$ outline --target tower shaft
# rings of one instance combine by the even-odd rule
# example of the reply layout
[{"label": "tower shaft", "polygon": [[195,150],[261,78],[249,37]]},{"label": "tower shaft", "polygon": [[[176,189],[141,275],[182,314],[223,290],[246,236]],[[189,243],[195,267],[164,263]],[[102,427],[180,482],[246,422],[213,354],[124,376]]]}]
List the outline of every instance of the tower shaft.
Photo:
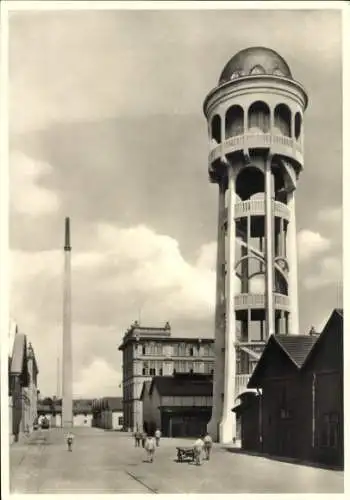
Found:
[{"label": "tower shaft", "polygon": [[70,235],[70,222],[69,218],[66,218],[65,223],[65,235],[64,258],[64,273],[63,296],[63,335],[62,358],[62,426],[68,428],[73,427],[73,405],[72,382],[72,349],[71,326],[71,258]]}]

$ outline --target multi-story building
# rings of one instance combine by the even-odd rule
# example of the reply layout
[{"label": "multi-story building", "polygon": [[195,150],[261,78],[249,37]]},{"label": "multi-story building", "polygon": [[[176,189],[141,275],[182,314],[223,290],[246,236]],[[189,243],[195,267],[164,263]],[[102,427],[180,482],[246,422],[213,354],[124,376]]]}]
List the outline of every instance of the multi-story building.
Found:
[{"label": "multi-story building", "polygon": [[135,322],[126,332],[119,348],[123,353],[123,403],[124,429],[142,429],[143,423],[141,393],[144,382],[152,380],[152,376],[167,376],[177,373],[201,373],[212,374],[214,367],[214,340],[209,338],[172,337],[169,322],[163,327],[144,327]]}]

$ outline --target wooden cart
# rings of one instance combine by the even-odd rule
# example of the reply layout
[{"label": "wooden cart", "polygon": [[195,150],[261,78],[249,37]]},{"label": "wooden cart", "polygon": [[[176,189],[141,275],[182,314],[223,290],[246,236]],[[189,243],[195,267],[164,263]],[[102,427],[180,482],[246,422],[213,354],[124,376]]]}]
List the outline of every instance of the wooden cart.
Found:
[{"label": "wooden cart", "polygon": [[178,462],[182,462],[187,460],[194,461],[194,451],[193,447],[177,447],[177,460]]}]

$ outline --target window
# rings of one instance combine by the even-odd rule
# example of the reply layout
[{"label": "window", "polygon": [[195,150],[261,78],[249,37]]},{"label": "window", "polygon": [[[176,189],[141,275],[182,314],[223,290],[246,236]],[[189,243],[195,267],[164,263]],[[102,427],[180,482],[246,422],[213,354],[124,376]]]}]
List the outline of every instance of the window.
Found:
[{"label": "window", "polygon": [[162,376],[163,374],[163,370],[161,367],[159,370],[159,375]]},{"label": "window", "polygon": [[320,427],[320,446],[323,447],[337,448],[339,445],[339,413],[328,413],[323,415]]},{"label": "window", "polygon": [[121,416],[122,417],[118,417],[118,424],[119,426],[123,426],[123,417]]},{"label": "window", "polygon": [[255,65],[257,66],[254,66],[250,72],[250,74],[254,75],[255,74],[264,74],[265,72],[264,68],[260,65]]},{"label": "window", "polygon": [[143,345],[142,348],[142,354],[145,355],[146,355],[146,346]]},{"label": "window", "polygon": [[208,345],[204,345],[203,352],[204,356],[210,356],[210,346]]},{"label": "window", "polygon": [[148,364],[149,363],[145,362],[144,361],[142,371],[142,375],[146,375],[144,376],[148,375],[149,371],[148,370],[149,366],[148,368]]},{"label": "window", "polygon": [[194,356],[194,351],[193,347],[190,347],[189,352],[189,354],[191,357]]}]

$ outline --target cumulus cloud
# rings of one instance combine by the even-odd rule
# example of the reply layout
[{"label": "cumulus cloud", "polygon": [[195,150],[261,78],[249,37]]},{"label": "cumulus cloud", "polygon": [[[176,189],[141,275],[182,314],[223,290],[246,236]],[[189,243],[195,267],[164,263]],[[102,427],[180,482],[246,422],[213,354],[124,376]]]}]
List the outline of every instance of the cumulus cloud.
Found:
[{"label": "cumulus cloud", "polygon": [[[167,321],[181,323],[187,319],[203,326],[203,321],[211,324],[215,301],[215,275],[212,258],[215,254],[215,244],[205,245],[199,249],[197,261],[191,264],[183,257],[178,242],[169,236],[159,234],[145,226],[121,228],[102,223],[91,227],[91,251],[72,252],[73,337],[76,390],[85,395],[89,392],[93,396],[99,385],[91,385],[84,371],[89,366],[95,366],[97,356],[105,363],[102,380],[108,375],[108,369],[114,368],[117,375],[121,361],[117,348],[123,333],[142,307],[143,324],[163,325]],[[11,310],[26,329],[38,354],[39,362],[45,374],[49,371],[55,380],[52,359],[47,357],[46,352],[59,352],[62,318],[63,251],[30,252],[12,251]],[[48,392],[48,384],[41,380]],[[209,337],[209,331],[201,334]],[[174,335],[182,333],[173,331]]]},{"label": "cumulus cloud", "polygon": [[334,257],[325,257],[320,260],[317,271],[309,275],[304,278],[303,283],[306,288],[310,290],[316,289],[328,286],[334,284],[342,282],[342,266],[341,259]]},{"label": "cumulus cloud", "polygon": [[33,160],[19,151],[13,151],[10,155],[10,202],[12,211],[20,214],[36,216],[48,214],[56,211],[59,207],[59,199],[55,193],[40,185],[40,180],[52,172],[52,166],[46,163]]},{"label": "cumulus cloud", "polygon": [[305,261],[311,258],[315,255],[322,253],[330,249],[331,245],[331,241],[324,237],[320,233],[305,229],[304,229],[299,232],[297,236],[298,250],[298,255],[300,259]]}]

